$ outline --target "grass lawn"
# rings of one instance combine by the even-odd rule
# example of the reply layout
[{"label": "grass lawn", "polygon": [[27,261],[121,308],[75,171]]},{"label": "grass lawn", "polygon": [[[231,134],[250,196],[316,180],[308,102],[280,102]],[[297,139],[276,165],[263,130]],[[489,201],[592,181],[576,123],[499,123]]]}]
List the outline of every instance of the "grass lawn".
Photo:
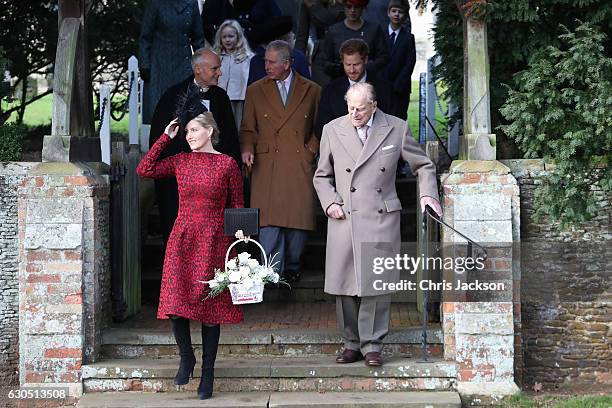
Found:
[{"label": "grass lawn", "polygon": [[[418,140],[419,128],[419,81],[412,81],[412,85],[410,101],[408,111],[408,122],[412,133],[416,140]],[[437,134],[445,141],[447,137],[447,127],[446,129],[447,118],[441,115],[436,107],[436,121],[435,126]],[[443,111],[447,109],[447,105],[446,101],[442,100],[441,103]],[[440,94],[442,90],[439,86],[438,89],[438,94]]]},{"label": "grass lawn", "polygon": [[[24,124],[31,127],[50,124],[51,116],[52,95],[48,95],[29,105],[26,109],[24,117]],[[411,97],[408,112],[408,122],[414,136],[418,141],[419,113],[419,81],[413,81],[412,86]],[[111,119],[111,132],[125,134],[129,133],[129,124],[128,113],[119,123]],[[436,130],[442,139],[446,139],[446,118],[442,117],[439,112],[436,112]],[[442,100],[442,107],[446,110],[446,102]],[[100,123],[95,122],[96,130]]]},{"label": "grass lawn", "polygon": [[612,396],[578,396],[556,395],[540,395],[534,396],[523,394],[519,394],[503,401],[500,408],[612,408]]},{"label": "grass lawn", "polygon": [[[50,124],[52,112],[52,95],[48,95],[27,106],[24,116],[24,124],[31,127]],[[129,134],[129,120],[127,113],[119,123],[111,119],[111,132],[122,133]],[[99,121],[95,121],[96,130],[99,125]],[[13,115],[9,121],[14,119],[15,115]]]}]

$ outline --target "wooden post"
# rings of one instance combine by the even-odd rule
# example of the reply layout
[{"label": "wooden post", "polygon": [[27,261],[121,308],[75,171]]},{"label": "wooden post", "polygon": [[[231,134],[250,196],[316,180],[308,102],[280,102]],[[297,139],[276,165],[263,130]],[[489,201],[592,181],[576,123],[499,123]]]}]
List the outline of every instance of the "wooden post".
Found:
[{"label": "wooden post", "polygon": [[489,74],[489,67],[487,43],[487,29],[485,20],[476,20],[466,16],[463,21],[464,33],[464,109],[463,116],[464,136],[460,148],[460,158],[468,160],[496,160],[495,135],[491,133]]},{"label": "wooden post", "polygon": [[435,56],[427,59],[426,90],[426,116],[431,124],[431,125],[426,121],[425,125],[426,141],[432,141],[436,140],[434,132],[431,126],[436,126],[436,97],[437,97],[432,70],[437,65],[436,61],[437,57]]},{"label": "wooden post", "polygon": [[426,90],[427,84],[427,73],[421,73],[419,79],[419,140],[419,144],[424,144],[426,141],[427,130],[426,132],[427,125],[426,116],[426,100],[427,94]]},{"label": "wooden post", "polygon": [[139,81],[138,91],[139,97],[138,102],[139,108],[139,112],[140,138],[140,152],[144,153],[148,152],[149,148],[150,134],[150,124],[146,124],[142,122],[142,112],[144,89],[144,82],[141,78]]},{"label": "wooden post", "polygon": [[59,32],[54,71],[54,85],[51,135],[44,137],[42,157],[43,161],[100,161],[100,143],[95,132],[93,117],[93,103],[89,54],[87,46],[86,11],[85,0],[58,0],[58,20]]},{"label": "wooden post", "polygon": [[139,144],[139,76],[138,61],[135,56],[131,56],[128,61],[128,83],[130,88],[129,91],[129,145],[135,145]]},{"label": "wooden post", "polygon": [[110,89],[108,85],[100,85],[100,97],[99,101],[100,117],[101,122],[100,131],[101,156],[101,160],[108,165],[111,165],[111,144],[110,121]]}]

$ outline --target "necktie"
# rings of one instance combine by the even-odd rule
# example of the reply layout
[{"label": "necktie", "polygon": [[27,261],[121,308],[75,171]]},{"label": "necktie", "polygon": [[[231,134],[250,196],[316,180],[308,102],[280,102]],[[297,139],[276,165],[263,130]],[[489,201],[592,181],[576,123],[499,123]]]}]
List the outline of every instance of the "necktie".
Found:
[{"label": "necktie", "polygon": [[389,38],[389,50],[390,52],[393,48],[396,37],[396,33],[394,32],[392,32]]},{"label": "necktie", "polygon": [[362,143],[362,145],[365,145],[368,135],[367,134],[368,129],[368,125],[365,125],[360,128],[358,128],[358,136]]},{"label": "necktie", "polygon": [[287,100],[287,90],[285,86],[285,82],[284,81],[280,81],[280,93],[281,99],[284,105],[286,106]]}]

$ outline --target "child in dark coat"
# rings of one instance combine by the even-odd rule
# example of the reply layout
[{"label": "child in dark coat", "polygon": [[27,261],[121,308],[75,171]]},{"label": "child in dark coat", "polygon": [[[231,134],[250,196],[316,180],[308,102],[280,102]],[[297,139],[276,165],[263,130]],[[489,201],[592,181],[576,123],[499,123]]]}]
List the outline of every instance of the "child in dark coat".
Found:
[{"label": "child in dark coat", "polygon": [[410,98],[411,86],[411,77],[416,61],[416,57],[415,40],[414,36],[403,27],[404,22],[408,17],[409,5],[407,0],[390,0],[387,9],[388,16],[390,21],[385,33],[388,42],[388,46],[390,57],[390,61],[386,67],[384,76],[393,84],[394,98],[396,106],[395,112],[399,112],[398,116],[403,119],[407,119],[407,112]]}]

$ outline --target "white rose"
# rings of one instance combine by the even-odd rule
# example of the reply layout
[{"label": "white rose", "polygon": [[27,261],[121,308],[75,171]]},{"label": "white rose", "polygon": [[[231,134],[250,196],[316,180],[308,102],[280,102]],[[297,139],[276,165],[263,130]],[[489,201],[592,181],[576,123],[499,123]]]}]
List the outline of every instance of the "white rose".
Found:
[{"label": "white rose", "polygon": [[219,273],[215,275],[215,279],[213,279],[219,283],[220,283],[224,282],[227,278],[227,274],[225,273]]},{"label": "white rose", "polygon": [[248,266],[241,266],[239,269],[241,276],[245,278],[249,276],[251,270],[250,269]]},{"label": "white rose", "polygon": [[279,281],[279,275],[276,273],[274,272],[270,275],[269,275],[271,282],[276,283],[280,282]]},{"label": "white rose", "polygon": [[254,284],[254,281],[250,278],[245,278],[241,283],[246,289],[250,289]]},{"label": "white rose", "polygon": [[240,272],[238,271],[233,271],[231,272],[230,272],[228,277],[230,281],[230,282],[235,283],[239,282],[241,280],[242,276]]},{"label": "white rose", "polygon": [[235,269],[237,266],[236,260],[234,259],[230,259],[226,264],[226,268],[229,269]]},{"label": "white rose", "polygon": [[214,279],[213,280],[207,281],[208,285],[209,285],[210,289],[213,289],[219,286],[219,282]]},{"label": "white rose", "polygon": [[238,254],[238,259],[240,264],[243,265],[247,263],[250,257],[250,254],[246,252],[241,252],[243,253]]},{"label": "white rose", "polygon": [[259,262],[255,259],[248,259],[247,264],[251,269],[254,269],[258,267],[259,266]]},{"label": "white rose", "polygon": [[257,271],[257,276],[262,280],[266,278],[269,274],[269,272],[267,268],[258,268]]}]

